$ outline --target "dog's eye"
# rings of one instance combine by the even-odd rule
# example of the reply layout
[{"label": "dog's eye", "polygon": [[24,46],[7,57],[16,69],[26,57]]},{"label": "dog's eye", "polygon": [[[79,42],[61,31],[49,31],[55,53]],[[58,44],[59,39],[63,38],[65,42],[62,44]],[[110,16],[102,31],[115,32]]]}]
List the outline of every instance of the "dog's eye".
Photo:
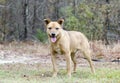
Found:
[{"label": "dog's eye", "polygon": [[47,28],[50,30],[51,30],[51,27]]},{"label": "dog's eye", "polygon": [[59,28],[56,28],[57,31]]}]

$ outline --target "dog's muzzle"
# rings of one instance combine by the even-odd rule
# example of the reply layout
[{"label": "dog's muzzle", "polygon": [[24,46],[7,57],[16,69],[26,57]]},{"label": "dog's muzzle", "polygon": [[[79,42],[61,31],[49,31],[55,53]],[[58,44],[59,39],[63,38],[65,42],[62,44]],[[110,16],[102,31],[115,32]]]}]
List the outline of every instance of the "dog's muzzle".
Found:
[{"label": "dog's muzzle", "polygon": [[55,32],[54,34],[53,32],[50,36],[51,38],[51,42],[55,43],[57,39],[56,36]]}]

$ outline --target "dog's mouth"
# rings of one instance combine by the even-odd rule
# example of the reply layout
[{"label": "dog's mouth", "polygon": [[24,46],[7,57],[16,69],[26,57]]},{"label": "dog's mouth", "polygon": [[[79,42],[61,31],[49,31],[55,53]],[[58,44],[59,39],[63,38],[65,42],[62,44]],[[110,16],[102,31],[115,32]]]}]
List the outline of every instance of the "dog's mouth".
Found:
[{"label": "dog's mouth", "polygon": [[53,35],[50,35],[51,42],[55,43],[57,39],[57,37],[56,36],[52,34]]},{"label": "dog's mouth", "polygon": [[57,39],[56,37],[51,37],[51,42],[55,43]]}]

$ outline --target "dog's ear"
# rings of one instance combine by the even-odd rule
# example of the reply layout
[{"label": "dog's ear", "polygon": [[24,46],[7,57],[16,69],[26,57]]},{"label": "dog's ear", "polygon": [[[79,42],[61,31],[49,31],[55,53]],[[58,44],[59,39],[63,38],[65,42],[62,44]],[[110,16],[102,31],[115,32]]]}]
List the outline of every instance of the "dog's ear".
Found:
[{"label": "dog's ear", "polygon": [[64,21],[64,19],[59,19],[57,22],[61,25],[63,25]]},{"label": "dog's ear", "polygon": [[45,24],[47,25],[52,21],[48,18],[46,19],[44,19]]}]

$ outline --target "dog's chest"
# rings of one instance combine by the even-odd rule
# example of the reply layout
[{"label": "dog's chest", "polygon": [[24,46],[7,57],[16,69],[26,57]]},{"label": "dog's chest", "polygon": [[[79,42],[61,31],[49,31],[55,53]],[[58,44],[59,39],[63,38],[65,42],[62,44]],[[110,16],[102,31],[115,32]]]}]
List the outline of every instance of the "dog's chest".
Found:
[{"label": "dog's chest", "polygon": [[63,54],[62,50],[60,46],[61,45],[54,45],[53,48],[54,51],[59,54]]}]

